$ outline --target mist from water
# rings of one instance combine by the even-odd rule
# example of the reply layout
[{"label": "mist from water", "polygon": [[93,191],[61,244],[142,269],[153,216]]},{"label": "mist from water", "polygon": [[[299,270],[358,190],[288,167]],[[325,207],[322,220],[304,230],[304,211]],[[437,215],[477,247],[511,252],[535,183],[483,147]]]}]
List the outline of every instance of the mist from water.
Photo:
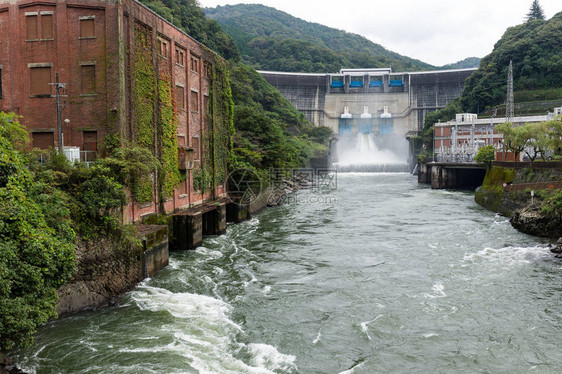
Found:
[{"label": "mist from water", "polygon": [[348,135],[341,135],[336,145],[336,158],[334,161],[334,167],[343,172],[406,172],[410,171],[408,162],[407,162],[409,150],[408,142],[404,137],[396,135],[378,135],[363,133]]}]

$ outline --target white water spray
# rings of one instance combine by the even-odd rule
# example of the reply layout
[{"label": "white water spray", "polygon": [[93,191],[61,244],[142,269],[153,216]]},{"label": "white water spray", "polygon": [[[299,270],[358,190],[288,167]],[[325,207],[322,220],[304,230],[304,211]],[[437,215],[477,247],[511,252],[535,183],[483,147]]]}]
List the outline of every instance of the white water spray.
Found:
[{"label": "white water spray", "polygon": [[408,143],[406,139],[398,136],[374,135],[375,134],[357,133],[359,134],[345,135],[341,136],[336,146],[337,160],[333,165],[341,172],[406,172],[410,171],[407,161],[408,153]]}]

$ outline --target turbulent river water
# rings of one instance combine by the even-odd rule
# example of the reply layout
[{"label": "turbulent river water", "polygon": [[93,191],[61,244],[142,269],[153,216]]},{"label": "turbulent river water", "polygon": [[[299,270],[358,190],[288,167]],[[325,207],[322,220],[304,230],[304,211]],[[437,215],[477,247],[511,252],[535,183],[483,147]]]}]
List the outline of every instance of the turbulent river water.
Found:
[{"label": "turbulent river water", "polygon": [[473,193],[431,190],[407,174],[340,174],[336,191],[300,191],[284,206],[268,209],[242,224],[229,226],[226,235],[205,239],[202,247],[193,252],[173,253],[168,267],[123,297],[123,305],[61,319],[41,327],[33,347],[16,355],[17,364],[28,372],[49,373],[383,373],[395,372],[454,373],[558,373],[562,368],[561,332],[562,296],[562,263],[549,252],[543,240],[516,232],[507,220],[475,205]]}]

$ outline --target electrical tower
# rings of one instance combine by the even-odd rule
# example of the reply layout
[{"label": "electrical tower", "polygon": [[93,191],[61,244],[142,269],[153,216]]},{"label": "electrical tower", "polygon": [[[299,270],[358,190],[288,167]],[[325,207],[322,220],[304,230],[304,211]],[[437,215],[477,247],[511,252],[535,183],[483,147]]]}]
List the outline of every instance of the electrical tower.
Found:
[{"label": "electrical tower", "polygon": [[506,121],[509,122],[513,122],[514,116],[514,103],[513,84],[513,80],[512,61],[510,60],[508,72],[507,92],[506,113]]}]

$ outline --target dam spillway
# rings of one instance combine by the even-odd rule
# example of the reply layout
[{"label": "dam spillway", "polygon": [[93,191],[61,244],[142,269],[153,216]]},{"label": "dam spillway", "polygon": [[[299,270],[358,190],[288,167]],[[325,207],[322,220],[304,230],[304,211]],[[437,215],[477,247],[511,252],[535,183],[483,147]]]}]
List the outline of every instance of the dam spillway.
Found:
[{"label": "dam spillway", "polygon": [[334,156],[332,166],[339,172],[410,172],[411,170],[408,160],[409,147],[406,139],[398,135],[388,134],[379,134],[365,133],[348,134],[340,135],[334,147],[333,152]]},{"label": "dam spillway", "polygon": [[[408,148],[407,140],[420,135],[426,114],[444,107],[450,102],[461,95],[465,80],[477,69],[461,69],[451,70],[395,73],[389,68],[377,68],[373,69],[343,69],[334,74],[293,73],[265,71],[259,73],[300,111],[313,125],[330,127],[337,135],[336,146],[332,147],[332,165],[341,171],[411,171],[414,151],[412,142]],[[375,151],[360,154],[357,149],[357,138],[368,137]],[[400,159],[387,162],[383,151],[402,155]],[[347,153],[356,155],[354,162],[344,162]],[[388,142],[384,140],[399,138],[404,142]],[[407,144],[404,152],[399,144]]]},{"label": "dam spillway", "polygon": [[374,118],[380,116],[386,106],[393,119],[394,133],[402,135],[417,134],[423,127],[423,122],[427,113],[445,107],[448,103],[461,95],[465,80],[477,69],[465,69],[413,72],[394,72],[389,68],[381,69],[343,69],[333,74],[276,72],[270,71],[259,71],[261,75],[301,112],[314,126],[329,126],[338,134],[339,120],[346,106],[354,117],[363,113],[363,108],[368,107]]}]

